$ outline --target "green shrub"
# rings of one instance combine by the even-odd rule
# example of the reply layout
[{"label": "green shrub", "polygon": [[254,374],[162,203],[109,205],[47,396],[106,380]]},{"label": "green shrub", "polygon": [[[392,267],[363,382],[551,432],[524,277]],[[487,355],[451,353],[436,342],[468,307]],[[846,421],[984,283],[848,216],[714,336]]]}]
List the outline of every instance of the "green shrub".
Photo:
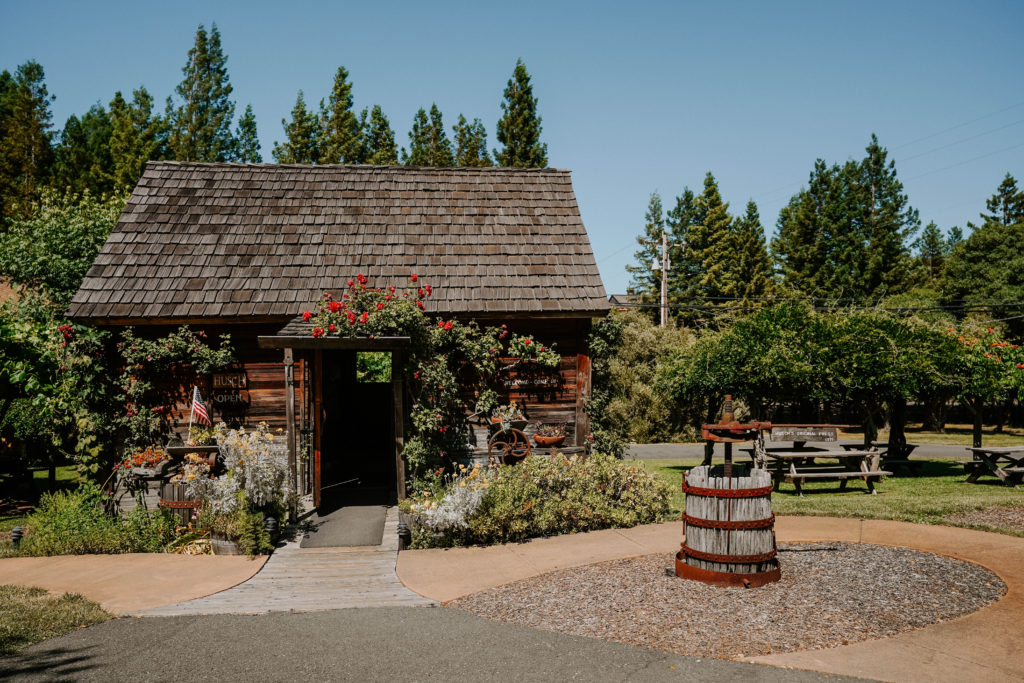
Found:
[{"label": "green shrub", "polygon": [[27,534],[21,544],[20,554],[41,556],[71,554],[142,552],[161,552],[174,537],[175,523],[169,512],[164,510],[153,511],[137,508],[119,518],[105,514],[102,505],[102,496],[98,490],[83,486],[76,491],[48,493],[42,496],[38,507],[26,520]]},{"label": "green shrub", "polygon": [[[438,501],[435,496],[414,496],[404,507],[421,521],[413,536],[414,545],[491,544],[523,540],[533,537],[582,532],[615,527],[628,527],[661,520],[670,511],[670,489],[665,483],[639,465],[617,460],[610,456],[596,454],[588,458],[531,456],[517,466],[468,471],[453,478],[446,494]],[[466,490],[483,490],[482,496],[472,497]],[[458,501],[455,506],[446,501]]]}]

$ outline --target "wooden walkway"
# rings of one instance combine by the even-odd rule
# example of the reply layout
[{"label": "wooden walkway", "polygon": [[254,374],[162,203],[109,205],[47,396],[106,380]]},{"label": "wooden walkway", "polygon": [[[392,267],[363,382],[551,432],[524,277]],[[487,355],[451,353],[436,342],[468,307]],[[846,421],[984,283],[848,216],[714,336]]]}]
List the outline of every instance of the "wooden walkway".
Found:
[{"label": "wooden walkway", "polygon": [[395,572],[398,550],[397,532],[398,508],[390,508],[387,515],[382,546],[300,549],[296,540],[276,550],[257,574],[242,584],[212,595],[181,603],[134,612],[134,616],[167,616],[213,614],[257,614],[275,611],[314,611],[361,607],[436,606],[437,602],[423,597],[406,588],[399,580]]}]

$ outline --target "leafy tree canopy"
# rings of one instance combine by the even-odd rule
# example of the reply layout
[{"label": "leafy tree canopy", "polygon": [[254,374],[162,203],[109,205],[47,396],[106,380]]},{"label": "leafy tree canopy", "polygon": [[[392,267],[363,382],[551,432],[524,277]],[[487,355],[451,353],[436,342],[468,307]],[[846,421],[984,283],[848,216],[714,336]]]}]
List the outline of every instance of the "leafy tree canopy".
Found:
[{"label": "leafy tree canopy", "polygon": [[512,167],[546,167],[548,163],[546,143],[541,143],[542,120],[537,110],[538,99],[533,95],[530,77],[523,62],[517,59],[512,75],[506,86],[501,107],[503,114],[497,123],[496,136],[503,149],[494,151],[494,157],[499,166]]}]

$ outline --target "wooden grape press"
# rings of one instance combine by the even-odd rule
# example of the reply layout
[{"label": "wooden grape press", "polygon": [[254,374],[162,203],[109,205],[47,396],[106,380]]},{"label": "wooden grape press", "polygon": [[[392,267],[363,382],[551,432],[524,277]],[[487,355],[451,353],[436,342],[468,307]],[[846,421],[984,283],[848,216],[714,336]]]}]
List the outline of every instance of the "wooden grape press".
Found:
[{"label": "wooden grape press", "polygon": [[774,532],[774,516],[771,509],[772,477],[766,469],[732,464],[732,447],[734,443],[753,441],[760,445],[761,431],[771,427],[770,423],[756,422],[741,424],[734,417],[732,397],[727,395],[719,424],[702,424],[702,435],[709,446],[709,456],[717,442],[724,444],[724,465],[712,466],[710,458],[684,475],[682,489],[686,495],[684,518],[685,540],[676,556],[675,571],[679,577],[696,580],[712,585],[755,587],[778,581],[781,577]]}]

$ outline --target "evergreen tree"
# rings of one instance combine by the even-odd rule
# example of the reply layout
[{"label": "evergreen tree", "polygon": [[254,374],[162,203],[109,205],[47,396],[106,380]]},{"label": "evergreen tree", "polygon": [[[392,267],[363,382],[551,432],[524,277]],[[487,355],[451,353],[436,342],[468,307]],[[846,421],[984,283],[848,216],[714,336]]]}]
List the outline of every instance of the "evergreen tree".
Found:
[{"label": "evergreen tree", "polygon": [[456,146],[455,160],[456,166],[471,167],[487,167],[494,165],[487,150],[486,131],[480,119],[476,118],[470,124],[461,113],[457,123],[453,128]]},{"label": "evergreen tree", "polygon": [[[639,296],[642,303],[652,305],[660,304],[661,274],[661,249],[662,235],[666,229],[662,201],[659,193],[653,192],[650,196],[646,213],[643,233],[636,238],[640,248],[634,253],[635,265],[626,266],[627,271],[633,276],[628,290],[630,294]],[[658,319],[658,308],[648,307],[645,311]]]},{"label": "evergreen tree", "polygon": [[[1018,189],[1016,180],[1011,174],[1007,173],[994,195],[986,201],[986,208],[991,214],[980,214],[983,221],[983,225],[995,222],[1006,226],[1024,222],[1024,190]],[[968,223],[970,227],[975,228],[973,224]]]},{"label": "evergreen tree", "polygon": [[950,247],[948,243],[944,238],[940,229],[934,222],[929,222],[915,242],[914,247],[920,272],[920,284],[927,286],[935,284],[939,279],[943,272],[945,261],[949,253]]},{"label": "evergreen tree", "polygon": [[690,226],[686,243],[687,257],[699,268],[697,278],[686,284],[681,293],[685,300],[695,303],[718,303],[734,289],[730,264],[735,250],[732,219],[728,212],[728,204],[722,201],[716,179],[709,171],[705,177],[703,193],[695,199],[694,214],[701,221]]},{"label": "evergreen tree", "polygon": [[863,246],[864,265],[862,273],[863,282],[861,292],[870,296],[906,291],[911,284],[910,255],[908,245],[914,238],[920,226],[918,212],[910,206],[908,196],[904,193],[902,183],[898,180],[894,161],[887,161],[887,151],[879,145],[877,136],[872,134],[870,143],[866,149],[867,155],[860,165],[858,213],[860,220],[854,222],[854,229]]},{"label": "evergreen tree", "polygon": [[412,129],[409,134],[410,148],[408,154],[403,147],[402,154],[402,160],[406,165],[415,166],[449,167],[454,165],[454,157],[450,143],[445,132],[441,112],[433,103],[429,115],[421,108],[415,115]]},{"label": "evergreen tree", "polygon": [[110,144],[112,125],[110,116],[101,104],[95,104],[80,118],[75,115],[69,116],[54,151],[54,162],[52,184],[59,192],[69,191],[78,195],[86,191],[97,196],[107,194],[113,189],[113,168]]},{"label": "evergreen tree", "polygon": [[271,154],[278,163],[299,164],[309,164],[316,163],[321,156],[319,150],[319,143],[322,138],[319,128],[319,122],[315,113],[307,109],[302,90],[297,93],[296,103],[291,112],[292,118],[291,122],[282,119],[286,137],[284,144],[276,142]]},{"label": "evergreen tree", "polygon": [[949,231],[946,241],[950,251],[964,241],[963,230],[958,226],[953,226]]},{"label": "evergreen tree", "polygon": [[911,207],[896,174],[894,162],[887,161],[887,153],[873,135],[862,162],[849,161],[842,165],[827,166],[823,160],[817,160],[807,187],[799,192],[780,213],[777,236],[771,247],[784,285],[810,295],[837,298],[860,298],[899,294],[911,286],[912,270],[908,245],[918,230],[920,221],[916,210]]},{"label": "evergreen tree", "polygon": [[132,92],[132,102],[126,102],[121,93],[117,92],[110,103],[111,131],[110,145],[113,187],[118,188],[131,188],[136,184],[147,161],[166,158],[167,129],[165,120],[153,113],[154,99],[143,86]]},{"label": "evergreen tree", "polygon": [[184,79],[175,90],[182,102],[174,109],[169,99],[167,116],[170,126],[169,146],[172,157],[180,161],[222,162],[234,160],[237,146],[231,131],[231,124],[234,116],[235,104],[230,98],[232,90],[226,66],[227,58],[222,51],[220,33],[214,23],[208,36],[202,24],[198,27],[193,47],[189,50],[186,64],[183,68]]},{"label": "evergreen tree", "polygon": [[533,97],[529,74],[521,60],[517,60],[512,77],[507,83],[501,108],[504,113],[497,124],[496,135],[498,142],[503,145],[503,150],[494,150],[494,157],[500,167],[545,167],[548,163],[546,143],[540,143],[541,125],[542,120],[537,111],[537,98]]},{"label": "evergreen tree", "polygon": [[394,133],[387,118],[379,105],[374,105],[369,115],[366,137],[366,163],[374,165],[394,165],[398,164],[397,148]]},{"label": "evergreen tree", "polygon": [[730,276],[732,288],[731,295],[738,298],[746,311],[761,305],[760,300],[771,291],[771,262],[768,254],[764,232],[756,203],[751,199],[747,204],[745,215],[735,221],[734,251]]},{"label": "evergreen tree", "polygon": [[245,163],[258,163],[262,162],[261,146],[259,141],[256,121],[251,104],[248,104],[239,120],[235,135],[237,145],[236,160]]},{"label": "evergreen tree", "polygon": [[[683,193],[676,197],[675,206],[666,213],[666,221],[670,242],[668,250],[670,258],[668,281],[668,298],[671,305],[685,304],[684,292],[688,284],[696,280],[699,276],[700,264],[693,261],[685,247],[691,227],[702,221],[698,220],[695,194],[688,187],[684,187]],[[681,320],[686,318],[686,314],[676,314]]]},{"label": "evergreen tree", "polygon": [[0,216],[9,217],[20,207],[23,212],[36,197],[50,174],[52,160],[52,116],[49,105],[55,98],[48,94],[43,67],[33,60],[18,66],[13,78],[6,70],[0,78]]},{"label": "evergreen tree", "polygon": [[981,214],[986,222],[975,228],[969,237],[953,247],[946,262],[943,283],[943,295],[946,300],[957,305],[967,305],[980,311],[984,318],[1004,319],[1011,337],[1024,337],[1024,319],[1020,318],[1019,302],[1024,300],[1024,249],[1024,217],[1014,207],[1019,198],[1011,176],[999,186],[996,194],[986,202],[987,214]]},{"label": "evergreen tree", "polygon": [[345,67],[338,67],[332,90],[326,105],[321,101],[320,123],[321,135],[319,163],[334,163],[356,164],[364,162],[362,137],[363,127],[353,111],[352,84],[347,80],[349,75]]}]

